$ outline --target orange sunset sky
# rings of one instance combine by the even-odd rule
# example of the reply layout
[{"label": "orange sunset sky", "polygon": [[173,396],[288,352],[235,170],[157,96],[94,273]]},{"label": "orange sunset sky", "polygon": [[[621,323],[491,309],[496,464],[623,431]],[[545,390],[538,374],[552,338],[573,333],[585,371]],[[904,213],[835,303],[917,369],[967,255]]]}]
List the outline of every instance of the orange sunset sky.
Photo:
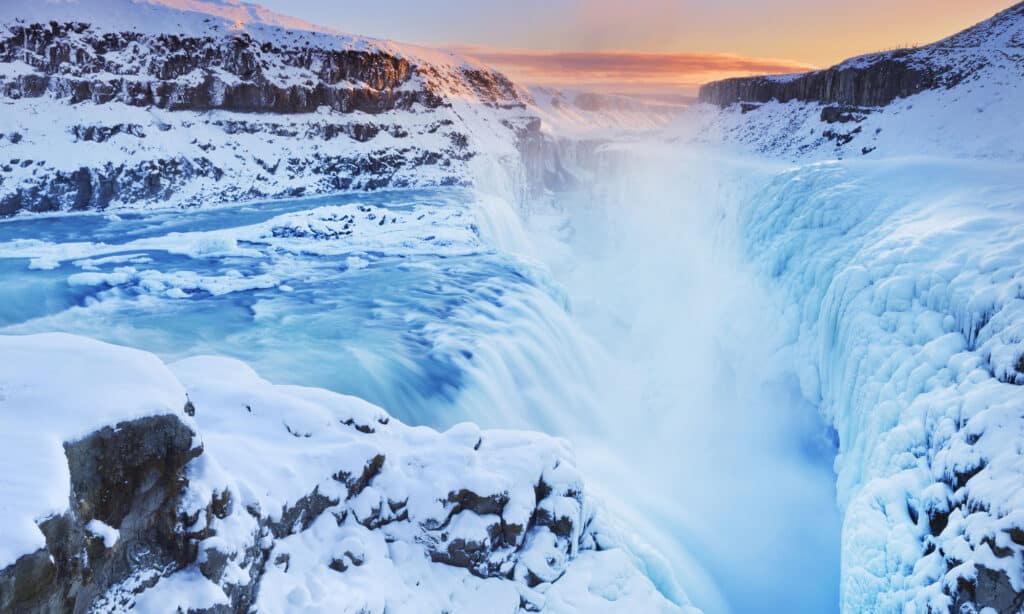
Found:
[{"label": "orange sunset sky", "polygon": [[578,85],[608,90],[662,89],[692,93],[700,83],[727,76],[796,71],[831,65],[848,57],[878,50],[932,42],[976,23],[1013,4],[1010,0],[777,0],[769,3],[758,0],[524,0],[509,3],[484,0],[378,0],[358,3],[311,0],[261,0],[269,8],[348,32],[467,51],[522,82],[555,85]]}]

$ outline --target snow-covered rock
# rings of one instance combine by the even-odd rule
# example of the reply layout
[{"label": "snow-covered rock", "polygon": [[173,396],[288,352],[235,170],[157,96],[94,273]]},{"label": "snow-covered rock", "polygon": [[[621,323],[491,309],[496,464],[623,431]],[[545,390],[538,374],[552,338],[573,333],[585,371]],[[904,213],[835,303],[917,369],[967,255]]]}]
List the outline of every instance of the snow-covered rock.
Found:
[{"label": "snow-covered rock", "polygon": [[748,205],[746,227],[750,255],[788,296],[797,323],[792,333],[806,396],[817,400],[839,434],[838,495],[843,514],[841,591],[843,612],[974,612],[990,606],[1000,612],[1017,612],[1024,598],[1024,438],[1024,302],[1021,291],[1024,275],[1024,205],[1019,166],[987,166],[966,161],[893,160],[811,164],[778,176]]},{"label": "snow-covered rock", "polygon": [[758,188],[742,207],[741,220],[749,258],[787,296],[794,351],[805,395],[818,403],[839,434],[838,495],[843,514],[841,603],[843,612],[1019,612],[1024,605],[1024,243],[1024,125],[1018,117],[1024,105],[1024,4],[1018,4],[973,28],[924,48],[854,58],[826,71],[804,75],[737,80],[706,86],[702,100],[726,106],[699,105],[677,130],[685,141],[728,145],[764,158],[799,162]]},{"label": "snow-covered rock", "polygon": [[0,7],[0,140],[0,216],[17,212],[103,208],[113,205],[188,205],[388,187],[431,186],[473,183],[477,167],[503,165],[517,172],[517,140],[536,128],[525,108],[530,97],[499,73],[469,59],[446,52],[339,34],[238,2],[193,1],[77,0],[70,2],[6,3]]},{"label": "snow-covered rock", "polygon": [[7,3],[0,7],[0,180],[0,217],[20,212],[166,206],[193,206],[354,190],[469,185],[518,198],[585,183],[589,164],[612,131],[620,136],[663,126],[679,111],[680,105],[620,96],[521,88],[478,61],[450,52],[343,34],[235,0],[73,0],[65,2]]},{"label": "snow-covered rock", "polygon": [[598,505],[588,496],[566,442],[542,435],[507,431],[485,431],[466,423],[444,432],[401,424],[367,402],[322,390],[269,384],[241,362],[213,357],[192,358],[167,367],[152,355],[67,334],[0,337],[0,426],[0,609],[7,611],[239,611],[407,612],[550,611],[678,611],[639,570]]},{"label": "snow-covered rock", "polygon": [[886,52],[854,58],[829,69],[805,74],[735,79],[711,83],[702,88],[697,113],[702,119],[683,128],[686,137],[708,143],[736,143],[752,151],[797,161],[831,158],[876,157],[891,155],[941,155],[1024,160],[1024,124],[1019,119],[1020,108],[1024,108],[1024,3],[1019,3],[986,21],[942,41],[917,48]]}]

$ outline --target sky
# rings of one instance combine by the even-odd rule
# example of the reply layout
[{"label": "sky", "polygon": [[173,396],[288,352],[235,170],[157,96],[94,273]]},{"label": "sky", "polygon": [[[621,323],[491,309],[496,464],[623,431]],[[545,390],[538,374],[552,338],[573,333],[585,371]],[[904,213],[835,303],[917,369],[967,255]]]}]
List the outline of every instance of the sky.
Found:
[{"label": "sky", "polygon": [[309,0],[258,0],[268,8],[347,32],[433,46],[456,47],[500,68],[520,82],[554,85],[574,84],[603,90],[680,89],[692,93],[700,83],[728,76],[797,71],[828,66],[851,56],[880,50],[932,42],[980,21],[1013,4],[1013,0],[670,0],[379,0],[339,1]]}]

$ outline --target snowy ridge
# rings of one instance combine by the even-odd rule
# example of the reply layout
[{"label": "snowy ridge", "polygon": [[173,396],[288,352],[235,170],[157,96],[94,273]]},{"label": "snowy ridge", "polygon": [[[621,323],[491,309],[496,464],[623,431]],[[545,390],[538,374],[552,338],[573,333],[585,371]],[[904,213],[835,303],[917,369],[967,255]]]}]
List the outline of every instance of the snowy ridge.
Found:
[{"label": "snowy ridge", "polygon": [[137,207],[191,206],[252,199],[395,187],[475,184],[483,169],[502,168],[503,180],[487,169],[486,181],[525,183],[516,144],[533,130],[526,104],[529,97],[496,71],[452,53],[311,29],[284,29],[302,26],[251,5],[232,2],[135,2],[131,0],[82,0],[0,7],[0,140],[6,154],[0,164],[0,216],[25,211],[100,209],[129,203]]},{"label": "snowy ridge", "polygon": [[[2,458],[5,502],[1,508],[3,609],[34,608],[59,594],[64,607],[91,605],[104,611],[231,610],[382,612],[493,611],[617,611],[621,606],[646,611],[678,611],[639,573],[598,506],[587,496],[566,443],[543,435],[481,430],[466,423],[444,432],[408,427],[361,400],[316,389],[271,385],[237,360],[197,357],[167,367],[151,355],[68,335],[0,337],[0,354],[10,366],[0,377],[5,441]],[[121,449],[136,439],[140,457],[114,456],[105,470],[126,480],[96,483],[88,471],[92,450]],[[179,460],[181,492],[135,476],[154,457]],[[49,459],[13,470],[28,449]],[[59,544],[81,542],[82,554]],[[167,442],[159,437],[168,430],[176,436]]]},{"label": "snowy ridge", "polygon": [[982,80],[985,74],[978,72],[987,67],[1004,65],[1008,62],[1019,63],[1022,59],[1021,54],[1024,50],[1024,3],[1018,3],[989,19],[940,41],[925,46],[860,56],[845,61],[838,65],[838,69],[863,69],[885,60],[899,59],[915,69],[932,71],[938,79],[937,84],[949,87],[965,79]]},{"label": "snowy ridge", "polygon": [[[0,33],[5,39],[6,62],[10,63],[5,76],[23,76],[30,66],[34,71],[132,81],[166,81],[190,60],[181,53],[189,41],[206,46],[228,43],[253,52],[247,66],[237,67],[217,61],[171,77],[185,84],[190,80],[212,77],[230,88],[237,80],[252,81],[254,76],[283,87],[310,88],[322,80],[335,87],[378,90],[399,87],[415,75],[405,72],[405,67],[417,69],[433,95],[458,96],[476,100],[482,96],[490,103],[521,104],[518,93],[504,77],[475,60],[451,52],[344,34],[271,12],[255,4],[206,0],[70,0],[64,3],[47,0],[26,6],[10,4],[0,7]],[[360,74],[331,73],[328,54],[358,54],[368,66],[370,78],[360,79]],[[212,101],[211,107],[231,108],[229,101]],[[306,54],[304,59],[289,56],[295,53]],[[100,44],[93,39],[105,36],[107,40]],[[501,91],[485,91],[496,84]],[[51,92],[59,97],[62,93],[59,87]],[[131,97],[125,102],[137,104]]]},{"label": "snowy ridge", "polygon": [[985,69],[1016,64],[1018,68],[1022,61],[1021,50],[1024,45],[1024,28],[1021,24],[1024,3],[1019,3],[993,17],[949,38],[926,46],[869,54],[850,59],[828,69],[798,74],[735,78],[709,83],[701,87],[699,101],[724,106],[740,103],[764,103],[772,100],[834,103],[864,107],[884,106],[895,100],[928,90],[953,87],[965,80],[983,80]]},{"label": "snowy ridge", "polygon": [[132,32],[147,35],[175,34],[179,36],[206,37],[236,36],[243,33],[262,43],[286,43],[335,51],[354,50],[382,54],[447,68],[469,67],[482,70],[489,70],[486,66],[464,56],[451,52],[344,33],[297,18],[272,11],[256,3],[234,0],[43,0],[30,3],[7,3],[0,8],[0,20],[8,30],[16,24],[48,24],[52,21],[83,23],[107,32]]},{"label": "snowy ridge", "polygon": [[758,153],[798,161],[864,156],[938,154],[1020,160],[1024,155],[1024,128],[1016,116],[1024,101],[1024,4],[1017,4],[988,20],[940,42],[918,48],[856,57],[825,71],[780,77],[758,77],[707,84],[700,100],[725,108],[720,111],[711,105],[698,105],[693,115],[699,119],[683,127],[683,138],[708,143],[735,144]]}]

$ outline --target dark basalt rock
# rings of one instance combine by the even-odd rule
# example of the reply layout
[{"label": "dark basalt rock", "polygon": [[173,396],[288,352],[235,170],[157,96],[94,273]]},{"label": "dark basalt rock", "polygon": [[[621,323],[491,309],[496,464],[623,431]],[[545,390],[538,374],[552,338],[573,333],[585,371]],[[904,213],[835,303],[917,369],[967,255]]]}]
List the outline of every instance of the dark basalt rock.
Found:
[{"label": "dark basalt rock", "polygon": [[[333,475],[334,479],[345,484],[348,491],[348,498],[351,499],[359,494],[369,486],[372,481],[380,472],[386,460],[384,454],[377,454],[366,462],[362,471],[358,476],[354,476],[347,472],[343,471],[339,471]],[[360,432],[367,433],[373,432],[360,430]]]},{"label": "dark basalt rock", "polygon": [[[115,201],[122,202],[165,203],[175,199],[188,184],[201,177],[220,181],[225,173],[205,156],[195,157],[174,157],[82,168],[70,173],[44,166],[37,171],[33,182],[0,197],[0,218],[22,211],[42,212],[77,210],[103,210]],[[280,159],[273,166],[262,160],[262,167],[268,174],[285,173],[291,176],[311,177],[306,193],[324,193],[352,190],[371,190],[386,187],[407,187],[396,175],[404,169],[432,165],[450,167],[452,159],[470,159],[474,152],[438,152],[409,147],[333,155],[316,152],[312,157]],[[220,201],[262,198],[282,198],[298,195],[289,189],[274,190],[263,184],[256,184],[244,188],[225,184],[215,198]],[[199,196],[175,203],[184,207],[200,205],[209,201],[209,197]],[[466,181],[453,175],[439,179],[443,185],[464,185]]]},{"label": "dark basalt rock", "polygon": [[958,584],[956,592],[952,611],[960,613],[980,613],[986,608],[990,608],[999,614],[1018,614],[1024,610],[1024,591],[1019,592],[1014,590],[1006,573],[1001,570],[996,571],[979,565],[976,569],[977,577],[972,581],[961,580]]},{"label": "dark basalt rock", "polygon": [[[243,31],[219,36],[147,35],[135,31],[99,32],[86,23],[11,24],[0,39],[0,64],[23,60],[37,72],[0,80],[0,95],[10,98],[37,97],[47,94],[76,104],[87,100],[99,104],[115,101],[134,106],[152,106],[170,110],[188,109],[198,111],[218,109],[240,112],[307,113],[326,107],[342,112],[379,113],[395,109],[410,109],[415,103],[431,109],[445,104],[443,97],[431,87],[402,88],[417,73],[441,79],[431,67],[412,65],[408,59],[377,50],[331,50],[303,44],[294,46],[260,43]],[[523,107],[523,100],[510,80],[491,70],[463,68],[462,77],[485,104],[506,107]]]},{"label": "dark basalt rock", "polygon": [[[182,109],[201,110],[220,109],[243,112],[307,113],[326,106],[339,111],[377,113],[418,103],[430,108],[440,105],[440,98],[418,89],[398,90],[416,72],[408,60],[381,52],[261,45],[245,32],[217,37],[199,37],[172,35],[151,36],[136,32],[98,33],[83,23],[60,23],[12,25],[0,41],[0,62],[25,61],[38,72],[0,81],[0,93],[9,98],[38,97],[48,93],[74,104],[85,101],[102,104],[114,101],[135,106],[153,106],[170,110]],[[271,77],[273,69],[302,71],[316,79],[294,83]],[[218,69],[234,78],[222,79]]]},{"label": "dark basalt rock", "polygon": [[745,77],[728,79],[708,83],[700,88],[698,101],[724,107],[739,103],[765,103],[773,100],[781,102],[798,101],[866,107],[883,107],[898,99],[932,89],[953,87],[973,77],[982,69],[996,61],[1007,61],[1021,64],[1022,56],[1004,53],[1000,58],[986,53],[984,48],[988,41],[1006,25],[1024,18],[1024,3],[1018,3],[989,20],[941,41],[923,47],[903,49],[864,56],[826,69],[797,75]]},{"label": "dark basalt rock", "polygon": [[822,108],[820,116],[821,121],[828,123],[837,123],[862,122],[871,111],[870,109],[862,109],[857,107],[843,106],[838,105],[836,106],[827,106]]},{"label": "dark basalt rock", "polygon": [[275,538],[282,538],[307,528],[329,508],[336,506],[340,501],[323,495],[316,487],[313,492],[303,497],[290,506],[284,509],[279,520],[275,522],[269,522],[268,526]]},{"label": "dark basalt rock", "polygon": [[[192,446],[194,433],[175,416],[166,415],[138,419],[101,429],[81,440],[64,444],[70,475],[71,492],[68,513],[45,520],[39,525],[46,539],[46,548],[22,557],[12,566],[0,571],[0,612],[85,612],[108,587],[125,579],[138,568],[171,569],[186,565],[195,558],[194,546],[184,538],[178,527],[177,504],[187,482],[183,471],[186,464],[201,453],[201,448]],[[98,520],[120,531],[119,540],[110,548],[85,528],[91,520]]]},{"label": "dark basalt rock", "polygon": [[733,78],[706,84],[700,88],[699,101],[725,107],[738,102],[751,103],[764,103],[774,100],[781,102],[798,101],[871,107],[885,106],[897,98],[905,97],[937,86],[942,82],[933,70],[919,68],[909,63],[894,59],[881,59],[866,67],[849,67],[839,66],[794,77],[782,79],[767,77]]}]

